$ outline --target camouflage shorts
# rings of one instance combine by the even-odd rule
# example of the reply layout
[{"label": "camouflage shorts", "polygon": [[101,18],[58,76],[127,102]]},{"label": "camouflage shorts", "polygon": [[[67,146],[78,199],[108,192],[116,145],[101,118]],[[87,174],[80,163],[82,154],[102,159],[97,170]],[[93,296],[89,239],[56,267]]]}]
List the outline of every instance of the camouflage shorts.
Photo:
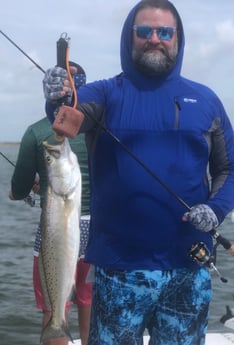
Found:
[{"label": "camouflage shorts", "polygon": [[96,267],[95,280],[93,291],[92,313],[89,340],[88,345],[143,345],[143,331],[148,330],[150,337],[149,345],[205,345],[205,334],[208,322],[208,310],[211,297],[211,284],[210,273],[204,268],[198,268],[197,270],[181,269],[176,269],[169,271],[149,271],[145,270],[129,271],[117,271]]}]

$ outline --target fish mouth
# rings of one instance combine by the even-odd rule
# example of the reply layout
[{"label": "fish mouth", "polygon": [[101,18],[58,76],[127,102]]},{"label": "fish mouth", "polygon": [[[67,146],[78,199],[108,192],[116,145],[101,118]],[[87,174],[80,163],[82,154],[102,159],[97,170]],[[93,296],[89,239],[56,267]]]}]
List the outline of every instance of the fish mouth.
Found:
[{"label": "fish mouth", "polygon": [[55,149],[57,147],[58,148],[62,145],[60,144],[55,145],[57,144],[51,144],[47,142],[49,141],[43,141],[42,143],[45,148],[50,149]]}]

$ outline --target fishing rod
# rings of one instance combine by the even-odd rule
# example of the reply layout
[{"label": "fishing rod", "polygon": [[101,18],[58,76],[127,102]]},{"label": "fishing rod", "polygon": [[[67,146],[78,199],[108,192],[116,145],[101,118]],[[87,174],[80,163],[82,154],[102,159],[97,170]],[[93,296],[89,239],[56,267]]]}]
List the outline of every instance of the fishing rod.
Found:
[{"label": "fishing rod", "polygon": [[8,159],[6,155],[4,155],[1,151],[0,153],[14,168],[15,166],[15,164],[9,159]]},{"label": "fishing rod", "polygon": [[[218,245],[222,245],[230,254],[234,256],[234,245],[227,239],[222,236],[214,229],[209,232],[216,241],[216,245],[214,247],[214,256],[211,256],[210,252],[208,248],[204,242],[200,242],[194,245],[190,248],[189,253],[190,258],[198,264],[202,266],[204,265],[215,271],[218,276],[223,283],[227,283],[227,279],[222,276],[215,265],[216,257],[216,250]],[[163,187],[170,194],[183,206],[184,206],[187,211],[191,211],[191,207],[173,190],[163,181],[160,178],[157,174],[156,174],[137,157],[128,147],[99,121],[89,114],[88,117],[98,125],[116,142],[121,146],[123,150],[127,152],[135,161]]]},{"label": "fishing rod", "polygon": [[[125,151],[149,174],[170,194],[183,206],[184,206],[187,211],[191,211],[191,207],[173,190],[163,181],[148,167],[131,151],[130,152],[129,148],[122,143],[119,138],[118,138],[109,130],[101,123],[96,119],[94,117],[90,116],[90,118],[98,124],[110,137],[122,147],[124,151]],[[234,256],[234,245],[227,239],[222,236],[214,229],[208,232],[210,233],[212,237],[216,240],[217,243],[223,246],[223,248],[230,252],[230,254]],[[45,70],[44,70],[30,57],[17,45],[5,34],[0,30],[0,33],[2,33],[4,37],[5,37],[18,49],[38,68],[45,74]],[[192,253],[192,249],[191,247],[191,251]]]},{"label": "fishing rod", "polygon": [[40,66],[27,54],[11,39],[1,30],[0,29],[0,33],[11,43],[24,55],[39,69],[44,73],[45,73],[45,70]]},{"label": "fishing rod", "polygon": [[[101,123],[99,121],[89,114],[90,119],[94,121],[98,125],[116,142],[137,162],[140,166],[156,180],[157,180],[159,184],[173,196],[181,205],[185,207],[187,211],[191,211],[191,207],[173,190],[163,181],[147,166],[131,151],[129,149],[126,145],[121,142],[119,138],[118,138],[109,130]],[[226,239],[222,236],[214,229],[208,232],[211,234],[214,239],[233,255],[234,255],[234,246],[230,241]]]},{"label": "fishing rod", "polygon": [[[25,202],[26,203],[30,206],[33,207],[35,206],[35,195],[34,197],[35,193],[33,196],[29,194],[28,196],[23,199]],[[4,154],[0,151],[0,155],[5,159],[14,167],[15,167],[15,164]]]}]

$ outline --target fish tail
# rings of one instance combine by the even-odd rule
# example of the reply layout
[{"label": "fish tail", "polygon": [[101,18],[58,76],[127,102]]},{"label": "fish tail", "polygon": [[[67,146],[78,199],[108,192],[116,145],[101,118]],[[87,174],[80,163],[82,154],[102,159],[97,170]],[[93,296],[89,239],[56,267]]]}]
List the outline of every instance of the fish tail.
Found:
[{"label": "fish tail", "polygon": [[45,342],[50,339],[57,338],[61,338],[65,337],[67,338],[73,342],[73,339],[69,330],[66,322],[64,320],[63,323],[59,326],[55,326],[52,322],[52,318],[48,323],[43,329],[41,334],[40,341],[41,343]]}]

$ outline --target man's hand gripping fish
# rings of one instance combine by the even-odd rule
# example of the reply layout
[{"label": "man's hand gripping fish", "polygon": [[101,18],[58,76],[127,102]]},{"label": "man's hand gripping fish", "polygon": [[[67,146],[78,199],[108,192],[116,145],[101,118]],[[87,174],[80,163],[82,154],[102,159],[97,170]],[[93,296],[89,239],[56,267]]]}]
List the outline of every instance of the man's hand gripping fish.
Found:
[{"label": "man's hand gripping fish", "polygon": [[44,141],[45,158],[48,174],[48,188],[41,216],[41,223],[42,239],[41,250],[39,258],[39,268],[45,302],[47,307],[52,313],[51,319],[42,332],[41,341],[46,341],[47,339],[59,337],[71,337],[67,325],[65,318],[65,308],[66,302],[69,298],[75,281],[75,275],[79,249],[80,233],[79,226],[81,203],[81,175],[79,166],[76,155],[72,152],[67,137],[61,144],[51,145]]}]

